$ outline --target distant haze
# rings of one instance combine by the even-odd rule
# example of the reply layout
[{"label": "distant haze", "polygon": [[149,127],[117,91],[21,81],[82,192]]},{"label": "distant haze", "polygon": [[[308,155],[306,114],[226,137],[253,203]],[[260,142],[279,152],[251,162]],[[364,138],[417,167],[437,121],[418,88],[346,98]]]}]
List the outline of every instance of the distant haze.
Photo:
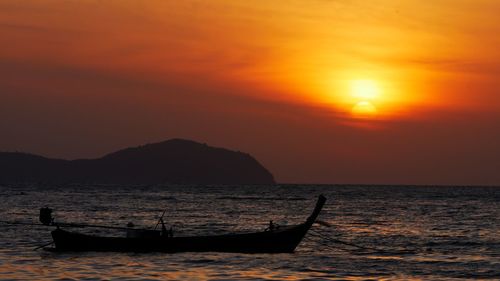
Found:
[{"label": "distant haze", "polygon": [[175,138],[191,139],[211,145],[249,153],[272,172],[278,182],[295,183],[434,184],[480,185],[500,185],[500,17],[500,0],[465,1],[461,0],[411,1],[374,0],[328,1],[270,1],[216,0],[212,1],[128,0],[115,1],[1,0],[0,5],[0,151],[23,151],[56,158],[95,158],[118,149]]}]

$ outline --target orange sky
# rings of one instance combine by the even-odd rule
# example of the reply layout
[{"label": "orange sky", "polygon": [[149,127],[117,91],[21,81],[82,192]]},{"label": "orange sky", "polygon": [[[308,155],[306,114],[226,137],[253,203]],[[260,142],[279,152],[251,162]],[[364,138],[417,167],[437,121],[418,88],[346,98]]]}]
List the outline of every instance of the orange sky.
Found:
[{"label": "orange sky", "polygon": [[92,157],[123,147],[176,137],[182,137],[249,152],[266,165],[281,182],[451,184],[500,184],[500,129],[500,53],[497,49],[500,44],[500,2],[495,0],[375,1],[340,0],[288,1],[192,1],[142,0],[76,1],[0,0],[0,150],[19,150],[66,158]]}]

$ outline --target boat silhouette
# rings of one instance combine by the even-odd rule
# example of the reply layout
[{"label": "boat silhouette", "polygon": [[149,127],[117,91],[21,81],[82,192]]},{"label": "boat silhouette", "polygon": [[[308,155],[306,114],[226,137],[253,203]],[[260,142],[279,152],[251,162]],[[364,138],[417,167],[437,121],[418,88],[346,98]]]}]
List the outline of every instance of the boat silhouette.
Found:
[{"label": "boat silhouette", "polygon": [[221,252],[244,253],[292,253],[300,243],[319,215],[326,201],[325,197],[320,195],[312,214],[302,223],[297,225],[277,227],[271,222],[269,227],[264,231],[251,233],[215,235],[211,236],[194,236],[174,237],[171,232],[166,230],[162,221],[162,230],[140,230],[134,229],[128,232],[127,237],[106,237],[86,234],[65,230],[64,227],[78,226],[83,227],[100,227],[122,229],[126,228],[76,224],[58,224],[53,222],[50,215],[50,209],[42,208],[40,215],[40,221],[46,225],[53,225],[58,227],[51,232],[55,247],[46,250],[61,252],[71,251],[76,252],[90,251],[105,252],[162,252],[166,253],[189,252]]}]

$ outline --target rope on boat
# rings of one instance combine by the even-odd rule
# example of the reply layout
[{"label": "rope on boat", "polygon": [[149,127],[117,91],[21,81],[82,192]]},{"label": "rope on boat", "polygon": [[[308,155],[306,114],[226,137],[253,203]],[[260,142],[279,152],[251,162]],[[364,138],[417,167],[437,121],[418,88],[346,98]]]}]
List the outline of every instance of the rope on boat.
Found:
[{"label": "rope on boat", "polygon": [[34,249],[32,250],[35,251],[36,251],[47,246],[54,244],[54,241],[52,241],[48,243],[37,247]]},{"label": "rope on boat", "polygon": [[18,225],[37,226],[58,227],[63,227],[84,228],[102,228],[106,229],[127,230],[131,229],[136,230],[146,230],[148,229],[137,228],[125,227],[113,226],[97,225],[91,224],[69,223],[53,223],[48,225],[39,223],[22,222],[10,221],[4,221],[0,220],[0,224],[1,223],[9,225]]},{"label": "rope on boat", "polygon": [[321,241],[317,241],[310,238],[306,236],[304,239],[321,245],[325,247],[330,250],[336,250],[338,249],[347,252],[351,252],[349,251],[351,250],[340,247],[336,247],[327,243]]},{"label": "rope on boat", "polygon": [[[388,254],[398,254],[413,253],[416,251],[408,250],[389,250],[379,248],[362,246],[355,244],[336,239],[328,236],[320,232],[310,229],[310,231],[313,235],[317,235],[317,236],[330,242],[340,244],[357,248],[363,250],[367,250],[374,251],[379,253]],[[316,241],[321,244],[323,243]]]},{"label": "rope on boat", "polygon": [[311,229],[312,232],[318,235],[322,238],[331,242],[332,242],[349,246],[355,247],[360,249],[369,250],[380,251],[380,249],[370,247],[366,247],[358,245],[340,240],[333,238],[329,237],[322,233]]}]

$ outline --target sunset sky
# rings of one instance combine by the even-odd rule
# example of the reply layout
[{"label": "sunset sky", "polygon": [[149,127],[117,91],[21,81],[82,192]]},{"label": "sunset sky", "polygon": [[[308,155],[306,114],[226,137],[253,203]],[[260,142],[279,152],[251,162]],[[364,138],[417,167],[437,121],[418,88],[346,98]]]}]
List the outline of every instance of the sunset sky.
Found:
[{"label": "sunset sky", "polygon": [[500,0],[371,0],[301,0],[266,1],[223,0],[197,1],[137,0],[0,0],[0,151],[23,151],[65,159],[97,157],[122,148],[174,138],[185,138],[250,153],[272,172],[279,182],[297,183],[431,184],[500,185]]}]

